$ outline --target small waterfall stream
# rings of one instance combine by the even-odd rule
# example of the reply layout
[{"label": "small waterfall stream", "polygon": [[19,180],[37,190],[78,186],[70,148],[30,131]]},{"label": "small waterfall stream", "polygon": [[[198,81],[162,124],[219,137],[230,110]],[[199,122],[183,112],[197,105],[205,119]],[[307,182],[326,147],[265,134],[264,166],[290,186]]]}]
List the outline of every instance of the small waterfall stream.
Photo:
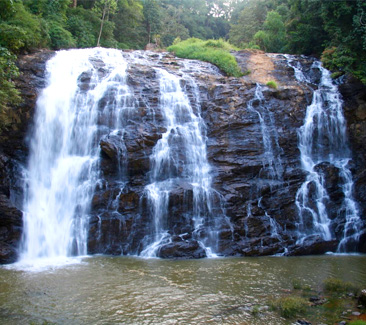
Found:
[{"label": "small waterfall stream", "polygon": [[[170,243],[173,238],[168,226],[170,220],[173,216],[169,215],[168,208],[172,192],[178,188],[183,188],[183,197],[189,197],[186,204],[191,207],[191,211],[187,211],[188,223],[192,223],[193,228],[192,239],[197,240],[200,246],[204,249],[206,256],[212,257],[217,250],[218,236],[215,218],[220,220],[219,216],[214,216],[212,207],[214,194],[211,184],[210,167],[207,160],[206,147],[204,132],[205,125],[200,115],[199,106],[191,103],[187,92],[181,87],[181,82],[190,83],[193,89],[197,88],[193,79],[188,77],[182,78],[161,69],[157,69],[160,87],[160,108],[164,117],[166,130],[162,137],[157,143],[150,158],[151,164],[151,183],[145,188],[153,222],[152,236],[140,255],[147,257],[153,257],[157,255],[157,251],[165,244]],[[193,91],[194,100],[197,104],[198,94]],[[178,234],[184,240],[189,234]]]},{"label": "small waterfall stream", "polygon": [[278,133],[274,125],[273,117],[271,112],[267,108],[265,104],[265,99],[262,90],[262,86],[257,83],[253,99],[248,102],[248,108],[256,113],[258,116],[261,128],[263,142],[264,152],[263,167],[263,171],[268,173],[267,177],[272,180],[281,180],[283,172],[283,168],[280,155],[283,152],[279,144],[278,139]]},{"label": "small waterfall stream", "polygon": [[[345,220],[343,234],[338,247],[339,252],[351,251],[355,249],[362,226],[362,222],[360,218],[358,209],[352,193],[353,184],[351,171],[348,166],[351,159],[351,154],[347,144],[346,127],[346,122],[343,115],[342,102],[337,86],[333,83],[329,71],[322,67],[320,62],[316,61],[311,65],[311,70],[319,70],[321,77],[317,88],[313,93],[312,103],[307,108],[304,123],[298,133],[302,167],[307,173],[306,180],[299,189],[296,196],[296,204],[299,212],[298,235],[298,243],[301,243],[308,235],[318,235],[324,240],[330,240],[335,238],[335,233],[331,226],[332,220],[329,214],[328,203],[330,198],[326,188],[326,181],[323,169],[329,166],[335,167],[339,174],[340,184],[344,196],[342,205],[337,214]],[[293,58],[287,54],[286,59],[295,72],[295,76],[299,82],[311,83],[311,77],[307,77],[301,69],[299,62],[295,63]]]}]

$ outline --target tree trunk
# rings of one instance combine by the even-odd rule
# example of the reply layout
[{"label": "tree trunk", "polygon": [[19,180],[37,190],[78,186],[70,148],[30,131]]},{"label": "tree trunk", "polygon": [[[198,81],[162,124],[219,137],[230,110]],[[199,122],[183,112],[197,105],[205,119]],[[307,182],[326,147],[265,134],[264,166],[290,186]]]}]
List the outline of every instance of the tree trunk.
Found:
[{"label": "tree trunk", "polygon": [[101,46],[100,45],[100,41],[103,28],[105,17],[105,16],[107,9],[107,0],[105,0],[105,4],[103,12],[102,19],[101,23],[100,30],[97,42],[97,47]]},{"label": "tree trunk", "polygon": [[77,7],[77,0],[73,0],[73,4],[72,7],[75,8]]}]

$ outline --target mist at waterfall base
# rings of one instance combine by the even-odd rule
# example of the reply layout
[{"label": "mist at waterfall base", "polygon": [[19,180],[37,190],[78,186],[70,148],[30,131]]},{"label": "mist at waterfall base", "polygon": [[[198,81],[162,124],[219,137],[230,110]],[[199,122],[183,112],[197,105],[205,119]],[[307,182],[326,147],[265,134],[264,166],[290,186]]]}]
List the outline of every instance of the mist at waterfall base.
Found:
[{"label": "mist at waterfall base", "polygon": [[[72,256],[84,256],[88,254],[88,235],[91,204],[95,191],[99,188],[108,188],[112,185],[101,178],[101,143],[108,139],[116,139],[119,144],[117,151],[117,190],[108,207],[118,217],[121,235],[128,222],[124,215],[118,211],[118,199],[129,181],[127,151],[125,144],[131,117],[138,114],[139,105],[133,87],[128,82],[128,69],[130,62],[146,65],[150,64],[142,52],[130,53],[99,48],[82,50],[60,51],[47,63],[48,83],[38,100],[26,179],[24,205],[24,232],[19,265],[51,265],[67,263]],[[205,122],[201,117],[198,88],[190,74],[183,71],[193,69],[182,65],[179,74],[152,66],[152,70],[160,89],[157,107],[149,106],[151,116],[162,121],[163,132],[155,144],[149,157],[150,168],[148,185],[143,188],[140,201],[142,211],[140,223],[146,222],[144,233],[137,246],[134,238],[128,238],[125,245],[120,248],[121,254],[154,257],[169,249],[171,244],[182,243],[194,252],[193,257],[214,257],[220,254],[220,233],[233,234],[233,228],[225,213],[225,203],[220,194],[212,188],[211,167],[207,159]],[[338,167],[343,179],[345,225],[344,236],[339,245],[339,252],[343,252],[357,240],[362,223],[358,215],[357,205],[352,196],[352,176],[347,166],[350,156],[346,141],[344,118],[341,111],[341,101],[336,88],[330,80],[329,73],[316,62],[313,68],[321,71],[321,81],[307,110],[304,124],[299,131],[299,146],[303,168],[309,175],[299,190],[296,199],[299,215],[296,233],[299,244],[310,235],[320,235],[325,241],[332,238],[325,203],[327,196],[321,175],[316,168],[323,161]],[[255,109],[250,101],[247,106],[257,114],[263,135],[264,154],[263,169],[272,181],[281,180],[283,169],[281,162],[281,149],[273,129],[271,113],[266,110],[261,87],[258,83],[253,100],[261,102]],[[168,207],[171,203],[170,199],[178,187],[184,189],[186,225],[171,224]],[[308,204],[309,183],[316,184],[317,204],[315,208]],[[300,69],[294,68],[299,82],[310,83]],[[271,222],[274,236],[278,236],[276,221],[266,214]],[[101,236],[102,223],[99,217],[97,233]],[[325,138],[332,144],[325,146]]]}]

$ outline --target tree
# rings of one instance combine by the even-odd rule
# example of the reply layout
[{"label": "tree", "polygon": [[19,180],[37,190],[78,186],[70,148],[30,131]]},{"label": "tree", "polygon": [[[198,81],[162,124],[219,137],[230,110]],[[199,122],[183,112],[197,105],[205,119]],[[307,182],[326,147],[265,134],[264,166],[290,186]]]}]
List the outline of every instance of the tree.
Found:
[{"label": "tree", "polygon": [[282,52],[286,44],[286,34],[285,27],[282,16],[276,11],[268,11],[266,19],[263,25],[264,29],[257,32],[254,36],[254,40],[258,41],[259,46],[266,51],[273,52]]},{"label": "tree", "polygon": [[184,10],[181,6],[179,7],[175,7],[169,4],[164,8],[162,19],[162,23],[164,28],[161,32],[161,40],[163,46],[167,46],[171,45],[176,38],[180,38],[182,40],[189,38],[189,31],[181,22],[184,15]]},{"label": "tree", "polygon": [[252,0],[247,2],[247,3],[236,19],[235,15],[229,34],[229,38],[230,42],[239,47],[246,47],[252,40],[257,31],[261,29],[266,18],[267,8],[264,1],[258,2]]},{"label": "tree", "polygon": [[117,4],[116,0],[97,0],[94,5],[93,10],[97,14],[101,15],[101,20],[100,29],[97,41],[97,46],[100,46],[100,42],[103,30],[104,25],[106,20],[109,20],[109,16],[114,14],[117,9]]},{"label": "tree", "polygon": [[114,36],[118,43],[118,48],[143,48],[145,44],[144,29],[143,24],[144,18],[143,11],[143,7],[141,2],[137,0],[119,0],[118,3],[117,12],[115,13],[113,21],[115,25]]},{"label": "tree", "polygon": [[161,27],[161,9],[156,0],[144,0],[143,3],[143,13],[145,20],[145,24],[148,41],[148,43],[151,43],[152,35],[155,34],[159,34]]}]

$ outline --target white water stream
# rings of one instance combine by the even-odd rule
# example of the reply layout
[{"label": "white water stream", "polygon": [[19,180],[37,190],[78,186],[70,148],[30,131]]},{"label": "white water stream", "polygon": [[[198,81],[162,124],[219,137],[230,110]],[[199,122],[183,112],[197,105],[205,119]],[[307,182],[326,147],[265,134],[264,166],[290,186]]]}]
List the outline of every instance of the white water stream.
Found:
[{"label": "white water stream", "polygon": [[[112,133],[120,123],[120,109],[128,107],[128,91],[125,80],[127,64],[120,51],[103,49],[86,49],[82,50],[59,51],[47,64],[48,84],[39,97],[37,104],[34,132],[32,137],[24,204],[24,232],[21,256],[21,263],[34,263],[38,259],[64,259],[70,256],[87,254],[87,238],[88,214],[93,192],[98,179],[99,143],[101,136]],[[90,78],[89,89],[84,90],[78,87],[83,72],[86,79]],[[115,94],[112,99],[107,99],[102,112],[98,103],[111,91]],[[106,121],[102,127],[97,126],[98,118]]]},{"label": "white water stream", "polygon": [[[204,129],[204,120],[200,117],[199,104],[194,108],[188,97],[188,93],[182,88],[181,83],[183,79],[162,69],[157,69],[160,86],[160,108],[164,118],[166,131],[156,145],[150,158],[151,164],[151,183],[145,187],[153,221],[152,242],[142,251],[141,256],[150,257],[156,256],[158,248],[171,241],[171,235],[168,231],[169,214],[168,209],[171,192],[178,187],[183,187],[185,191],[192,191],[192,211],[188,212],[192,215],[194,231],[193,236],[205,250],[207,256],[214,256],[215,246],[217,242],[217,235],[212,212],[212,199],[213,191],[211,184],[210,167],[207,160],[206,145]],[[184,78],[195,90],[196,86],[192,78]],[[205,236],[200,234],[205,226]],[[194,102],[199,101],[196,92]]]},{"label": "white water stream", "polygon": [[262,89],[261,85],[257,83],[253,99],[248,102],[248,108],[256,113],[258,116],[261,128],[264,151],[263,156],[263,170],[268,173],[268,178],[272,180],[282,180],[283,168],[281,158],[281,154],[283,151],[279,144],[278,139],[278,132],[274,124],[272,113],[268,109],[265,104],[265,100]]},{"label": "white water stream", "polygon": [[[345,222],[343,236],[337,251],[342,252],[348,250],[347,245],[357,243],[362,224],[357,206],[352,193],[353,184],[352,175],[349,169],[348,164],[351,159],[350,151],[347,144],[346,125],[342,107],[343,103],[337,87],[332,81],[329,71],[322,67],[320,62],[315,61],[311,68],[320,70],[321,77],[318,87],[313,93],[312,103],[307,108],[304,124],[298,131],[302,167],[307,173],[306,179],[298,191],[296,197],[296,203],[299,213],[298,233],[300,243],[309,235],[318,235],[325,240],[330,240],[334,238],[334,233],[331,228],[331,221],[326,206],[329,196],[325,187],[325,177],[316,167],[325,162],[330,164],[339,170],[339,176],[342,182],[341,186],[344,196],[343,202],[338,214],[344,213]],[[295,65],[292,56],[286,56],[289,65],[294,68],[295,76],[299,82],[309,83],[310,79],[304,75],[299,64]]]}]

